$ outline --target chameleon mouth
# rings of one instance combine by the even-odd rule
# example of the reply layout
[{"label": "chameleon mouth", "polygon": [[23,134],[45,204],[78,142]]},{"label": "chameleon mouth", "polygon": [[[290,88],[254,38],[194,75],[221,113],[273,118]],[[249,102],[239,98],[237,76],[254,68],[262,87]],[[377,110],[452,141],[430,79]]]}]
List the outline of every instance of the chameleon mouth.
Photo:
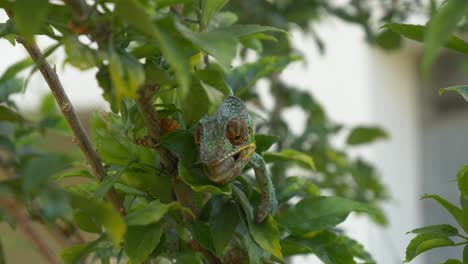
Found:
[{"label": "chameleon mouth", "polygon": [[251,143],[239,149],[235,152],[231,153],[223,159],[217,163],[211,164],[206,165],[207,170],[209,179],[217,183],[223,184],[231,180],[240,174],[255,150],[255,144]]}]

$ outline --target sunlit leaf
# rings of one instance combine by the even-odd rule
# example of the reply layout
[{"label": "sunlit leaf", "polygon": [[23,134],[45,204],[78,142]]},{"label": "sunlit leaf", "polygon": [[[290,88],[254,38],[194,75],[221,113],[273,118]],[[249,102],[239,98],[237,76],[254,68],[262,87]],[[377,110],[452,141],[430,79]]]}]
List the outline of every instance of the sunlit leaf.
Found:
[{"label": "sunlit leaf", "polygon": [[265,152],[263,155],[265,159],[266,162],[287,161],[295,162],[296,163],[300,166],[307,169],[315,170],[315,164],[311,156],[293,149],[285,149],[280,152]]},{"label": "sunlit leaf", "polygon": [[281,251],[281,247],[279,239],[279,233],[276,221],[274,220],[272,216],[268,216],[263,222],[259,223],[254,223],[249,220],[249,227],[250,233],[255,241],[259,244],[258,245],[267,251],[280,260],[282,260],[283,256]]},{"label": "sunlit leaf", "polygon": [[463,228],[465,232],[468,232],[468,211],[464,211],[459,208],[441,197],[437,195],[425,195],[421,198],[424,199],[433,199],[436,201],[441,205],[452,215],[459,225]]}]

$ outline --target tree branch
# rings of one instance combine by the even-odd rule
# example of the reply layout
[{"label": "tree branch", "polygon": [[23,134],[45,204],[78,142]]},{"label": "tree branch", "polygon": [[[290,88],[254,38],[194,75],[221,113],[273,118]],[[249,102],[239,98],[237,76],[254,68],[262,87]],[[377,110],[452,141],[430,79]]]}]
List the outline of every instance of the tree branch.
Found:
[{"label": "tree branch", "polygon": [[13,218],[14,218],[16,223],[23,233],[33,242],[40,253],[46,258],[49,263],[54,264],[59,264],[60,262],[44,240],[42,235],[32,226],[30,221],[23,210],[20,207],[14,198],[4,198],[0,200],[0,204],[5,211]]},{"label": "tree branch", "polygon": [[[74,135],[74,138],[90,165],[93,173],[98,181],[102,181],[106,175],[101,159],[93,147],[74,110],[73,106],[65,92],[61,83],[55,71],[46,60],[42,60],[43,55],[35,43],[30,43],[18,35],[17,41],[24,46],[32,59],[36,64],[52,92],[61,111],[68,123]],[[107,193],[107,198],[112,205],[122,214],[125,214],[125,211],[113,188]]]},{"label": "tree branch", "polygon": [[[165,148],[159,147],[155,147],[160,157],[161,164],[164,169],[172,179],[172,184],[176,196],[183,206],[190,208],[195,215],[198,215],[199,209],[193,198],[194,194],[190,186],[186,184],[178,178],[177,165],[178,159]],[[158,146],[162,132],[160,126],[160,118],[157,112],[153,106],[153,97],[156,91],[156,86],[148,81],[138,92],[137,105],[142,116],[148,131],[148,135],[154,146]],[[189,216],[184,216],[185,220],[189,222]]]}]

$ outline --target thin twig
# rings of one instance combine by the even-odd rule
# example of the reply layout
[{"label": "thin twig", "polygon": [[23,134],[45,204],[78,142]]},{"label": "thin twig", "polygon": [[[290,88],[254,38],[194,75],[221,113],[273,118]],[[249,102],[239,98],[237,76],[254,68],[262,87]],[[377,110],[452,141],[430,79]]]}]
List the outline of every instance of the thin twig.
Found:
[{"label": "thin twig", "polygon": [[60,262],[57,258],[53,251],[52,251],[44,240],[42,235],[31,225],[31,221],[25,213],[18,204],[14,198],[2,198],[0,202],[1,207],[13,218],[18,226],[25,235],[33,242],[40,253],[46,258],[49,263],[54,264],[59,264]]},{"label": "thin twig", "polygon": [[[29,42],[19,36],[16,38],[17,42],[23,45],[39,69],[53,94],[58,104],[74,135],[75,140],[82,151],[91,167],[94,175],[98,181],[102,181],[106,175],[101,159],[93,147],[74,110],[73,106],[64,90],[62,85],[55,71],[45,59],[41,64],[37,63],[44,57],[42,53],[34,42]],[[122,214],[126,214],[122,205],[118,199],[114,189],[112,187],[107,194],[108,201]]]}]

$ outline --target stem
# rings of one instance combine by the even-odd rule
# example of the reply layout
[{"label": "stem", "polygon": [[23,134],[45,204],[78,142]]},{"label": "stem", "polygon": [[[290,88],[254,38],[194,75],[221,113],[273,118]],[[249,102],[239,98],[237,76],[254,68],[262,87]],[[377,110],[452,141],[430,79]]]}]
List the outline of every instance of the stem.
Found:
[{"label": "stem", "polygon": [[[166,149],[161,147],[155,147],[160,157],[160,161],[163,168],[172,179],[172,183],[177,200],[179,200],[183,206],[190,208],[195,215],[198,215],[199,209],[193,198],[194,193],[190,186],[186,184],[178,178],[177,165],[178,159]],[[153,97],[156,91],[156,86],[148,81],[139,91],[139,95],[136,101],[140,112],[142,116],[148,131],[148,135],[154,146],[159,146],[161,133],[160,124],[160,118],[153,106]],[[184,221],[190,221],[191,216],[184,216]]]},{"label": "stem", "polygon": [[[43,57],[43,55],[37,46],[34,42],[30,43],[18,35],[17,41],[24,46],[32,59],[36,64],[52,92],[61,111],[68,123],[74,135],[74,140],[78,145],[85,156],[92,169],[94,175],[98,181],[102,181],[106,175],[101,159],[93,147],[74,110],[73,106],[64,90],[56,72],[51,67],[49,63],[45,60],[40,63]],[[107,198],[112,205],[116,209],[123,215],[126,213],[122,205],[118,199],[114,189],[112,187],[107,194]]]},{"label": "stem", "polygon": [[33,242],[38,250],[49,263],[55,264],[59,264],[60,262],[44,240],[42,235],[32,226],[30,221],[23,211],[19,206],[15,199],[11,198],[5,198],[0,200],[0,204],[12,218],[14,218],[16,223],[21,230],[25,235],[29,239]]}]

